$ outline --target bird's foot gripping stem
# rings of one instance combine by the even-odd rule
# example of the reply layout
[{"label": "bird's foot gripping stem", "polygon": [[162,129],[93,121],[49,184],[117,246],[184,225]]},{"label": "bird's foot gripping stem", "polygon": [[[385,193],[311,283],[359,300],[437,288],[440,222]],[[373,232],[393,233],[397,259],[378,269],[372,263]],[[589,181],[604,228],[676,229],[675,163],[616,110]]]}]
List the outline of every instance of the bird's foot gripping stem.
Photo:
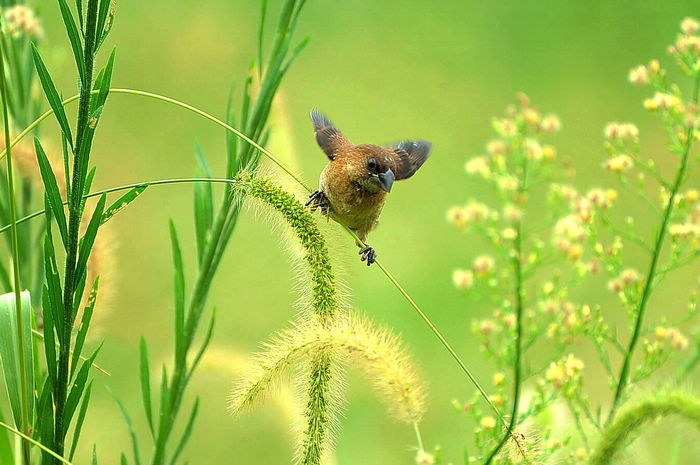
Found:
[{"label": "bird's foot gripping stem", "polygon": [[368,267],[376,261],[376,253],[373,247],[366,244],[359,252],[361,256],[361,261],[366,261]]},{"label": "bird's foot gripping stem", "polygon": [[309,206],[313,213],[316,209],[320,209],[323,215],[328,215],[330,208],[330,204],[329,200],[323,191],[317,190],[310,194],[309,199],[304,206]]}]

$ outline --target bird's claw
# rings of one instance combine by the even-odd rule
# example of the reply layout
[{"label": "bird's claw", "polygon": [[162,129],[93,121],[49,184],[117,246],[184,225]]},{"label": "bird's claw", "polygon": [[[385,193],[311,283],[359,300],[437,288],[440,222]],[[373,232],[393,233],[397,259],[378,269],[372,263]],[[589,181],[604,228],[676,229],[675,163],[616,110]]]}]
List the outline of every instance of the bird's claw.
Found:
[{"label": "bird's claw", "polygon": [[328,215],[330,208],[330,203],[327,197],[324,192],[320,190],[316,190],[310,194],[309,199],[304,206],[308,206],[313,213],[316,209],[320,209],[323,215]]},{"label": "bird's claw", "polygon": [[366,261],[368,267],[376,261],[376,253],[373,247],[367,245],[359,251],[359,253],[362,257],[361,256],[361,261]]}]

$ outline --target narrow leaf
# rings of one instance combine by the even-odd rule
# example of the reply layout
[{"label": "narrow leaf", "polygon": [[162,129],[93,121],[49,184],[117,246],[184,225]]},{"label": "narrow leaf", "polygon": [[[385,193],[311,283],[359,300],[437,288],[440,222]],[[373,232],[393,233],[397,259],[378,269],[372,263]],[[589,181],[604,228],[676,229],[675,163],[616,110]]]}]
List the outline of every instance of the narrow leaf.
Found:
[{"label": "narrow leaf", "polygon": [[67,239],[68,235],[66,218],[62,199],[55,175],[44,150],[38,138],[35,137],[34,141],[35,145],[35,149],[41,174],[49,204],[59,229],[64,246],[67,247]]},{"label": "narrow leaf", "polygon": [[76,4],[78,15],[81,31],[82,32],[84,32],[83,17],[83,15],[82,0],[76,0]]},{"label": "narrow leaf", "polygon": [[[80,328],[77,334],[72,356],[70,377],[72,378],[79,361],[82,350],[93,313],[96,301],[99,283],[99,275],[95,280],[82,316]],[[76,299],[80,299],[80,297],[76,297]]]},{"label": "narrow leaf", "polygon": [[79,76],[81,84],[85,83],[85,59],[80,38],[78,29],[74,20],[72,13],[65,0],[59,0],[59,5],[68,36],[70,41],[76,63],[79,72]]},{"label": "narrow leaf", "polygon": [[114,67],[116,48],[113,48],[110,54],[107,64],[104,68],[103,78],[100,83],[99,90],[97,98],[97,106],[98,108],[102,106],[106,103],[107,98],[111,84],[112,76]]},{"label": "narrow leaf", "polygon": [[49,288],[43,285],[42,300],[44,330],[44,347],[48,376],[52,387],[57,386],[56,382],[57,376],[56,349],[56,344],[54,336],[54,325],[53,310],[49,295],[50,293]]},{"label": "narrow leaf", "polygon": [[[208,240],[208,235],[211,229],[213,220],[213,191],[210,183],[196,183],[194,187],[194,199],[195,219],[196,241],[199,260],[201,264]],[[211,177],[210,171],[200,144],[197,142],[195,146],[195,151],[200,169],[207,177]]]},{"label": "narrow leaf", "polygon": [[[48,289],[48,299],[51,306],[53,319],[58,336],[59,342],[62,342],[64,337],[63,312],[63,303],[62,290],[58,268],[56,261],[55,252],[49,226],[47,227],[44,245],[45,267],[45,273]],[[50,211],[47,206],[46,213]]]},{"label": "narrow leaf", "polygon": [[[113,392],[111,388],[107,387],[109,392],[115,400],[128,428],[130,435],[132,443],[134,459],[134,463],[137,465],[140,465],[140,456],[138,444],[138,439],[135,431],[133,425],[131,418],[126,408],[118,396]],[[124,455],[122,455],[122,463],[126,462]]]},{"label": "narrow leaf", "polygon": [[193,428],[195,420],[197,416],[199,404],[199,398],[197,398],[195,402],[191,413],[187,422],[181,438],[173,454],[171,461],[171,465],[175,465],[178,458],[187,443],[187,442],[191,435]]},{"label": "narrow leaf", "polygon": [[159,414],[159,438],[163,433],[164,435],[170,426],[169,423],[171,404],[170,403],[170,395],[168,387],[168,376],[166,367],[163,364],[162,369],[162,373],[160,391],[160,400],[161,398]]},{"label": "narrow leaf", "polygon": [[174,276],[175,312],[176,312],[175,319],[176,356],[177,360],[184,360],[185,353],[184,342],[185,299],[184,280],[184,270],[181,251],[178,240],[176,228],[174,222],[170,219],[170,231],[172,247],[174,267]]},{"label": "narrow leaf", "polygon": [[79,277],[87,268],[87,262],[97,234],[98,229],[100,225],[106,199],[106,195],[103,194],[97,204],[94,211],[85,233],[81,240],[78,261],[76,267],[76,273]]},{"label": "narrow leaf", "polygon": [[117,213],[138,197],[141,193],[145,191],[148,186],[147,184],[144,184],[133,188],[123,195],[118,199],[112,203],[102,215],[101,224],[105,223],[109,220]]},{"label": "narrow leaf", "polygon": [[268,4],[268,0],[263,0],[261,3],[261,17],[258,36],[258,58],[259,76],[262,81],[263,67],[263,43],[265,23],[267,8]]},{"label": "narrow leaf", "polygon": [[71,147],[73,148],[72,135],[69,123],[58,92],[52,79],[34,43],[32,43],[32,54],[37,72],[39,77],[45,94],[63,132]]},{"label": "narrow leaf", "polygon": [[87,194],[89,194],[92,183],[94,179],[97,167],[95,165],[87,175],[83,188],[83,196],[81,200],[81,207],[80,205],[81,215],[84,210],[85,205],[87,200]]},{"label": "narrow leaf", "polygon": [[[37,420],[37,424],[38,438],[46,446],[52,450],[54,443],[54,415],[52,394],[53,390],[49,378],[47,377],[40,392],[38,403]],[[45,451],[42,454],[44,463],[51,463],[51,455]]]},{"label": "narrow leaf", "polygon": [[212,314],[206,334],[203,342],[197,354],[193,360],[188,376],[188,379],[192,374],[197,366],[205,352],[212,338],[217,314],[216,308],[214,308]]},{"label": "narrow leaf", "polygon": [[142,398],[145,411],[151,433],[155,437],[153,420],[151,396],[150,373],[149,360],[146,339],[141,336],[140,345],[140,375]]},{"label": "narrow leaf", "polygon": [[64,424],[69,425],[71,421],[72,417],[83,394],[84,390],[91,367],[102,346],[101,344],[93,353],[89,359],[82,364],[70,389],[70,391],[66,401],[64,415]]},{"label": "narrow leaf", "polygon": [[15,423],[22,429],[31,425],[23,425],[23,417],[21,368],[20,364],[24,364],[26,380],[26,393],[28,418],[32,420],[34,409],[34,393],[33,348],[31,333],[31,311],[30,295],[28,291],[23,291],[21,295],[21,308],[23,319],[23,328],[19,329],[23,332],[24,360],[20,360],[19,349],[19,333],[17,325],[17,312],[14,292],[0,295],[0,355],[6,386]]},{"label": "narrow leaf", "polygon": [[74,455],[81,432],[83,424],[87,411],[91,395],[92,381],[88,385],[88,386],[83,397],[77,420],[73,435],[71,447],[69,455],[69,460],[73,460]]},{"label": "narrow leaf", "polygon": [[111,0],[100,0],[96,32],[97,46],[97,50],[102,41],[102,37],[104,34],[105,25],[110,7]]}]

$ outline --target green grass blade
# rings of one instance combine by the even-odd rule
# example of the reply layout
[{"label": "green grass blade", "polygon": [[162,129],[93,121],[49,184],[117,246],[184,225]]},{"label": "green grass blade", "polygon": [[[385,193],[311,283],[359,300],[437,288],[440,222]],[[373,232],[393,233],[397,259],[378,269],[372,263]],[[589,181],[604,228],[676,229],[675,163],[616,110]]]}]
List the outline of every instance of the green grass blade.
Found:
[{"label": "green grass blade", "polygon": [[[85,308],[83,313],[79,330],[77,334],[73,351],[71,363],[71,369],[70,378],[72,378],[79,361],[79,360],[87,334],[93,313],[96,301],[99,283],[99,275],[93,285]],[[80,296],[76,296],[76,301],[80,301]]]},{"label": "green grass blade", "polygon": [[105,203],[106,201],[106,195],[103,194],[97,204],[94,211],[85,233],[80,244],[79,256],[76,267],[76,275],[80,277],[86,270],[87,266],[87,262],[95,240],[101,221]]},{"label": "green grass blade", "polygon": [[[55,256],[55,251],[52,238],[50,232],[50,228],[47,227],[44,245],[45,267],[45,276],[47,281],[48,295],[48,300],[51,306],[53,320],[60,339],[63,335],[63,298],[59,272]],[[47,208],[47,212],[51,211]]]},{"label": "green grass blade", "polygon": [[71,185],[69,161],[68,144],[65,135],[61,133],[62,144],[62,149],[64,165],[64,179],[66,187],[67,197],[69,200],[71,197]]},{"label": "green grass blade", "polygon": [[87,411],[91,394],[92,380],[88,385],[85,391],[79,412],[74,431],[69,456],[69,460],[73,460],[74,455],[81,432],[83,424]]},{"label": "green grass blade", "polygon": [[[42,444],[52,449],[54,444],[54,432],[53,387],[49,378],[47,377],[39,394],[37,413],[37,434],[36,438],[41,440]],[[41,452],[45,463],[51,463],[51,456],[46,452]]]},{"label": "green grass blade", "polygon": [[75,321],[82,299],[87,279],[87,274],[86,272],[79,276],[78,277],[78,281],[75,287],[75,291],[73,307],[72,315],[73,321]]},{"label": "green grass blade", "polygon": [[11,408],[16,425],[28,430],[31,425],[23,425],[22,402],[22,385],[20,373],[21,364],[24,364],[26,380],[26,393],[28,418],[33,418],[34,404],[33,347],[31,340],[31,311],[30,295],[28,291],[22,291],[21,296],[21,310],[24,318],[22,332],[24,336],[24,348],[25,360],[19,360],[19,341],[17,323],[15,293],[9,293],[0,296],[0,356],[7,390]]},{"label": "green grass blade", "polygon": [[72,135],[69,123],[60,97],[53,81],[35,45],[32,43],[32,54],[37,72],[43,89],[48,101],[61,128],[63,133],[71,146],[73,148]]},{"label": "green grass blade", "polygon": [[123,452],[121,455],[120,462],[121,465],[128,465],[128,461],[126,456]]},{"label": "green grass blade", "polygon": [[[225,135],[227,156],[227,160],[226,177],[231,178],[234,176],[235,162],[237,156],[238,144],[238,137],[231,132],[227,130]],[[229,93],[226,110],[226,123],[232,127],[237,127],[236,123],[235,112],[233,107],[234,99],[234,86],[232,83]]]},{"label": "green grass blade", "polygon": [[96,449],[96,444],[93,444],[92,463],[92,465],[98,465],[98,461]]},{"label": "green grass blade", "polygon": [[59,0],[59,5],[68,36],[70,41],[79,74],[81,85],[85,82],[85,58],[78,29],[72,14],[65,0]]},{"label": "green grass blade", "polygon": [[[138,444],[138,438],[133,426],[133,423],[129,414],[119,397],[113,392],[111,388],[107,387],[108,390],[116,402],[121,413],[127,425],[132,443],[134,458],[134,462],[136,465],[140,465],[140,456]],[[125,461],[124,457],[121,461]]]},{"label": "green grass blade", "polygon": [[110,7],[111,0],[100,0],[98,15],[97,27],[96,28],[97,50],[101,44],[103,40],[103,36],[105,35],[105,26],[108,14]]},{"label": "green grass blade", "polygon": [[159,429],[158,438],[163,437],[163,435],[169,427],[169,421],[171,408],[170,393],[168,387],[168,377],[166,365],[162,365],[162,373],[160,391],[160,398],[159,423]]},{"label": "green grass blade", "polygon": [[133,188],[126,193],[120,197],[109,206],[102,215],[101,224],[104,224],[120,211],[127,206],[141,194],[149,186],[144,184]]},{"label": "green grass blade", "polygon": [[68,235],[66,218],[62,199],[55,175],[44,150],[38,138],[34,139],[36,153],[39,166],[47,197],[53,214],[58,226],[64,246],[67,247],[67,239]]},{"label": "green grass blade", "polygon": [[259,76],[262,81],[263,67],[263,43],[265,24],[266,14],[267,12],[268,0],[263,0],[261,3],[261,16],[259,29],[258,36],[258,58]]},{"label": "green grass blade", "polygon": [[56,343],[54,335],[54,327],[53,306],[50,301],[50,292],[47,286],[43,286],[42,299],[42,303],[44,327],[44,348],[48,375],[48,379],[50,380],[52,386],[56,386],[57,373],[56,354]]},{"label": "green grass blade", "polygon": [[83,191],[83,197],[81,201],[81,215],[84,210],[85,205],[88,197],[85,197],[89,192],[96,173],[96,167],[93,167],[88,174],[85,180]]},{"label": "green grass blade", "polygon": [[81,32],[85,31],[84,30],[83,17],[83,10],[82,6],[83,4],[82,0],[76,0],[76,7],[77,9]]},{"label": "green grass blade", "polygon": [[87,361],[83,362],[70,389],[70,392],[66,401],[64,416],[64,424],[69,425],[82,396],[86,385],[90,369],[102,346],[101,344],[93,353]]},{"label": "green grass blade", "polygon": [[192,375],[205,352],[212,338],[217,314],[216,308],[214,308],[206,334],[203,342],[198,352],[192,362],[188,376],[188,379]]},{"label": "green grass blade", "polygon": [[184,269],[181,251],[174,222],[170,219],[170,230],[174,268],[175,266],[174,281],[175,309],[175,330],[176,360],[184,360],[184,334],[185,312],[185,292]]},{"label": "green grass blade", "polygon": [[175,465],[178,458],[181,453],[186,445],[191,435],[197,415],[198,411],[199,403],[199,398],[197,398],[195,402],[191,413],[189,417],[182,435],[174,452],[171,461],[171,465]]},{"label": "green grass blade", "polygon": [[140,379],[142,398],[146,416],[151,433],[155,438],[155,433],[153,421],[150,376],[150,369],[147,345],[145,338],[141,336],[140,345]]},{"label": "green grass blade", "polygon": [[99,91],[96,99],[97,103],[97,107],[103,106],[106,102],[110,89],[115,60],[116,48],[113,48],[110,54],[107,64],[103,69],[103,78],[100,83],[99,87],[96,84],[96,88],[99,88]]},{"label": "green grass blade", "polygon": [[[207,247],[207,239],[213,223],[213,190],[211,184],[207,183],[198,183],[194,185],[194,204],[195,222],[196,242],[199,261],[201,265],[204,253]],[[200,175],[199,171],[202,171],[206,177],[211,177],[211,173],[208,166],[200,144],[196,142],[195,151],[198,162],[199,168],[195,174],[197,177]]]},{"label": "green grass blade", "polygon": [[312,36],[313,35],[309,34],[294,48],[292,52],[290,57],[284,65],[281,70],[281,76],[285,76],[284,75],[296,60],[300,54],[305,48],[311,40]]},{"label": "green grass blade", "polygon": [[97,42],[97,51],[99,49],[108,36],[112,28],[114,22],[115,10],[112,3],[111,5],[107,0],[103,0],[108,4],[109,4],[106,18],[101,29],[97,30],[102,32],[98,35],[99,39]]}]

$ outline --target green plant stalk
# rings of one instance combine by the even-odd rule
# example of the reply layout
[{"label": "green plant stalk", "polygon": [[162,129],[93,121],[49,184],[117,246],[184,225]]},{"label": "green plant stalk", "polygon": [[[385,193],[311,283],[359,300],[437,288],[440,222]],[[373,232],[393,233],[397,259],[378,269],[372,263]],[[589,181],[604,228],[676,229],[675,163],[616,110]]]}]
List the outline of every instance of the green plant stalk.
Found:
[{"label": "green plant stalk", "polygon": [[[240,138],[252,145],[309,192],[311,192],[310,187],[305,183],[274,155],[251,139],[240,131],[232,127],[221,120],[197,108],[183,102],[161,95],[144,91],[131,89],[113,88],[109,93],[143,96],[166,102],[190,111],[211,121],[225,129],[235,134]],[[475,386],[497,416],[505,423],[501,413],[489,398],[485,391],[466,365],[425,313],[421,309],[384,265],[378,259],[375,263],[424,321],[461,368],[464,373]],[[17,136],[10,146],[15,145],[42,121],[52,114],[52,110],[48,110]],[[218,231],[222,229],[226,218],[220,218],[219,215],[212,231]],[[73,96],[61,102],[65,105],[77,100],[78,96]],[[204,283],[196,290],[199,294],[210,285]],[[347,228],[345,229],[358,241],[357,236]],[[0,154],[0,160],[6,154],[3,150]],[[207,276],[206,280],[210,282],[211,278]],[[37,216],[44,212],[38,212]],[[217,252],[213,250],[212,255]]]},{"label": "green plant stalk", "polygon": [[[64,424],[64,415],[70,369],[69,365],[71,356],[71,340],[73,324],[73,307],[75,288],[79,277],[75,276],[80,223],[82,214],[81,210],[82,182],[80,168],[82,161],[81,153],[82,139],[88,123],[88,116],[92,85],[92,78],[95,54],[94,45],[98,3],[97,0],[89,0],[87,8],[84,50],[85,64],[85,80],[82,84],[80,95],[72,177],[72,184],[71,200],[69,204],[69,220],[65,267],[63,332],[59,354],[57,385],[55,389],[55,411],[54,448],[59,455],[63,455],[65,437],[69,426]],[[89,158],[89,152],[84,155]]]},{"label": "green plant stalk", "polygon": [[[664,211],[662,222],[655,243],[652,257],[639,305],[634,329],[622,365],[614,398],[606,424],[613,420],[623,394],[628,384],[629,371],[633,354],[642,330],[643,317],[652,288],[658,262],[664,243],[670,217],[674,207],[674,202],[680,188],[685,179],[689,155],[694,137],[694,129],[691,125],[688,129],[686,136],[686,143],[673,185],[670,192],[668,203]],[[692,102],[698,103],[698,95],[700,87],[700,71],[695,78]]]},{"label": "green plant stalk", "polygon": [[[0,83],[3,103],[4,133],[7,149],[7,179],[12,237],[13,274],[14,282],[15,305],[18,335],[21,394],[22,410],[22,429],[25,434],[29,434],[29,424],[27,387],[27,377],[25,361],[24,340],[24,327],[23,314],[21,306],[21,284],[19,264],[19,248],[18,244],[16,200],[15,195],[11,149],[7,143],[10,139],[9,120],[7,105],[7,88],[5,76],[4,59],[6,52],[3,39],[0,43]],[[26,465],[30,464],[30,442],[24,440],[22,444],[24,461]],[[4,32],[0,32],[4,39]],[[2,26],[2,21],[0,21],[0,29]]]},{"label": "green plant stalk", "polygon": [[[516,236],[514,240],[514,253],[512,260],[513,272],[515,276],[515,289],[516,305],[515,309],[516,321],[515,358],[513,370],[514,370],[513,403],[510,420],[506,432],[501,440],[493,450],[487,459],[484,465],[489,465],[512,435],[514,427],[517,423],[517,418],[521,389],[521,370],[522,334],[523,294],[522,251],[522,225],[519,221],[515,226],[516,232]],[[518,446],[517,438],[512,437]]]},{"label": "green plant stalk", "polygon": [[645,422],[654,421],[660,417],[664,417],[674,414],[680,415],[694,424],[696,428],[700,431],[700,401],[693,396],[681,391],[675,391],[665,394],[657,395],[643,400],[627,410],[607,426],[602,433],[599,445],[590,458],[589,465],[606,465],[610,463],[615,454],[634,439]]}]

